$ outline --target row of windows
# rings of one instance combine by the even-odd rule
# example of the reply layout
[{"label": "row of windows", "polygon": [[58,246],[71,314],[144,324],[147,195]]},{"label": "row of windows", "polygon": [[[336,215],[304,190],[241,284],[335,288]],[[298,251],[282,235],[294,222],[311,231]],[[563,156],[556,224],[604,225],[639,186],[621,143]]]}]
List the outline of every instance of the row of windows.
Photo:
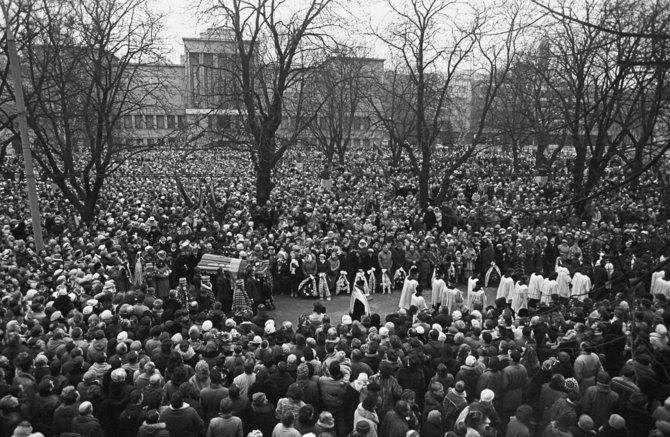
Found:
[{"label": "row of windows", "polygon": [[127,115],[123,117],[123,125],[125,129],[167,129],[184,128],[186,125],[186,115]]},{"label": "row of windows", "polygon": [[[169,138],[157,138],[126,138],[122,140],[124,146],[129,147],[138,147],[164,145],[169,146],[174,145],[176,140]],[[369,148],[371,144],[371,140],[367,138],[363,139],[358,138],[354,139],[351,139],[351,145],[354,147],[362,147]]]},{"label": "row of windows", "polygon": [[[199,116],[173,115],[128,115],[123,117],[123,127],[126,129],[167,129],[172,130],[185,128],[187,124],[204,124],[199,121]],[[232,127],[237,127],[243,122],[238,115],[210,115],[206,117],[207,129],[214,131],[221,131],[230,129]],[[371,127],[370,117],[354,117],[352,125],[352,130],[357,131],[366,131]],[[295,121],[292,117],[284,117],[282,124],[282,128],[289,128],[294,127]],[[321,117],[320,122],[322,129],[326,129],[328,125],[328,119],[325,117]]]},{"label": "row of windows", "polygon": [[[352,130],[356,131],[358,130],[362,130],[364,131],[369,129],[371,125],[370,118],[362,116],[354,116],[352,123]],[[320,125],[322,129],[327,129],[329,122],[329,117],[320,117]],[[348,117],[344,117],[343,124],[347,125]]]}]

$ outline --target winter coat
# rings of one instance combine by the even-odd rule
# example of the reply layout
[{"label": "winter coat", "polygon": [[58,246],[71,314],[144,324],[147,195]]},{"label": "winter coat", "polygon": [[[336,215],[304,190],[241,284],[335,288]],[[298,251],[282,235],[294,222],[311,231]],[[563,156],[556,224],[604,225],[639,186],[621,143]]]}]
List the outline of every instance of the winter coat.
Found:
[{"label": "winter coat", "polygon": [[54,433],[58,435],[64,432],[71,432],[72,428],[72,423],[73,419],[78,415],[79,402],[71,405],[62,405],[58,406],[54,412],[53,421],[53,427]]},{"label": "winter coat", "polygon": [[591,416],[593,420],[596,429],[607,423],[611,414],[616,411],[616,407],[618,403],[618,394],[611,390],[607,384],[598,383],[594,386],[588,388],[580,404],[582,412]]},{"label": "winter coat", "polygon": [[321,398],[324,409],[339,409],[343,404],[344,398],[346,391],[346,384],[344,384],[342,380],[336,380],[331,377],[324,376],[320,377],[318,382],[321,394]]},{"label": "winter coat", "polygon": [[205,423],[209,423],[210,420],[218,415],[221,400],[228,397],[228,388],[221,386],[213,386],[211,385],[200,392],[199,403],[200,401],[200,408],[203,413],[203,419]]},{"label": "winter coat", "polygon": [[382,378],[378,375],[375,375],[370,378],[370,382],[377,382],[381,387],[380,396],[379,394],[380,400],[378,403],[378,408],[377,413],[384,418],[386,413],[393,409],[395,402],[402,396],[402,388],[395,377],[391,376],[386,379]]},{"label": "winter coat", "polygon": [[477,383],[480,376],[477,370],[473,367],[462,365],[460,369],[456,375],[455,382],[462,381],[464,382],[466,389],[466,393],[468,402],[471,402],[475,399]]},{"label": "winter coat", "polygon": [[136,435],[146,416],[146,412],[141,405],[131,404],[126,407],[121,413],[119,417],[117,430],[118,429],[117,435],[125,437],[130,436],[134,436]]},{"label": "winter coat", "polygon": [[71,428],[71,432],[80,434],[83,437],[104,437],[105,434],[100,423],[96,418],[91,415],[86,415],[84,416],[79,416],[75,417],[72,421]]},{"label": "winter coat", "polygon": [[166,424],[162,422],[157,423],[153,424],[147,424],[145,421],[140,427],[136,437],[171,437],[170,433],[167,431]]},{"label": "winter coat", "polygon": [[503,369],[502,374],[503,381],[502,384],[503,395],[501,401],[504,411],[509,412],[514,412],[519,405],[521,404],[523,391],[527,382],[527,371],[523,365],[515,365],[513,364]]},{"label": "winter coat", "polygon": [[179,409],[174,409],[170,406],[161,413],[161,421],[165,422],[167,429],[172,436],[189,437],[198,437],[204,433],[204,425],[203,421],[197,413],[195,409],[186,403]]},{"label": "winter coat", "polygon": [[259,429],[263,434],[263,436],[270,436],[277,422],[274,416],[274,405],[270,403],[266,403],[262,405],[251,405],[251,416],[253,419],[253,429]]},{"label": "winter coat", "polygon": [[407,432],[411,429],[405,418],[401,417],[394,411],[389,411],[385,416],[380,426],[379,435],[383,437],[406,437]]},{"label": "winter coat", "polygon": [[422,417],[427,418],[429,413],[434,410],[438,410],[444,419],[445,411],[443,405],[443,398],[436,397],[433,393],[429,391],[429,392],[425,394],[424,403],[424,408]]},{"label": "winter coat", "polygon": [[206,437],[216,437],[220,436],[233,437],[243,437],[243,428],[241,419],[237,417],[232,416],[230,417],[215,417],[210,423],[206,433]]},{"label": "winter coat", "polygon": [[378,433],[379,425],[379,418],[377,414],[373,411],[369,411],[363,408],[362,404],[359,404],[354,414],[353,425],[355,426],[358,422],[363,421],[368,422],[370,426],[370,430],[366,437],[377,437]]},{"label": "winter coat", "polygon": [[59,404],[59,399],[57,395],[53,394],[46,396],[36,395],[33,400],[32,407],[32,418],[31,423],[35,431],[48,435],[52,434],[53,420],[55,411]]}]

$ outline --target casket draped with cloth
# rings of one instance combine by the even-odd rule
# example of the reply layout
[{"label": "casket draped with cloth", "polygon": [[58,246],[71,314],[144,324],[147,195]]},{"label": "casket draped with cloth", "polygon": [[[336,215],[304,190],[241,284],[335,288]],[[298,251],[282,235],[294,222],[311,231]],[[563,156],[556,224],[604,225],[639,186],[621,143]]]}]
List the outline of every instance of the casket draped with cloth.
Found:
[{"label": "casket draped with cloth", "polygon": [[231,276],[236,277],[242,274],[243,276],[246,272],[247,266],[247,261],[239,258],[232,258],[221,255],[209,254],[204,254],[197,267],[204,273],[212,274],[216,274],[220,267],[223,271],[231,272]]}]

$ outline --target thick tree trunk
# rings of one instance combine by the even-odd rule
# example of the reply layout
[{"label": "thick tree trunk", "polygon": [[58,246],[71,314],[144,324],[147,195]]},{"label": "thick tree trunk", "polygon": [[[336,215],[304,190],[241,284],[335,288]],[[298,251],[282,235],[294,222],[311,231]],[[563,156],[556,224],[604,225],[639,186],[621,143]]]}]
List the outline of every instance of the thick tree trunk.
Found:
[{"label": "thick tree trunk", "polygon": [[81,216],[82,221],[87,224],[92,223],[95,219],[95,203],[91,202],[87,202],[83,204],[81,208],[79,208],[79,212]]},{"label": "thick tree trunk", "polygon": [[344,149],[343,148],[339,148],[341,149],[338,149],[338,160],[340,165],[343,166],[345,165],[345,157],[346,153]]},{"label": "thick tree trunk", "polygon": [[334,150],[333,146],[330,144],[326,147],[324,155],[325,159],[325,165],[329,167],[333,164],[332,163],[334,155]]},{"label": "thick tree trunk", "polygon": [[546,160],[545,153],[547,149],[548,144],[547,135],[542,132],[538,132],[535,136],[537,144],[535,156],[535,168],[542,168],[545,164]]},{"label": "thick tree trunk", "polygon": [[258,205],[265,205],[269,201],[271,192],[274,187],[271,176],[271,168],[264,168],[261,166],[257,171],[256,178],[256,185],[257,193],[256,198]]}]

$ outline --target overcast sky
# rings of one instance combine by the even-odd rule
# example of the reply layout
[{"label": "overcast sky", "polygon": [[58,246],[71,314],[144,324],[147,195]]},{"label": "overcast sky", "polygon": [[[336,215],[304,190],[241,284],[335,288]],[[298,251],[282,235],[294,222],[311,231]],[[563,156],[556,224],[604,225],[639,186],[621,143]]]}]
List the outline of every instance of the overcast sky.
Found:
[{"label": "overcast sky", "polygon": [[[340,0],[340,4],[345,6],[342,13],[349,23],[337,38],[367,48],[369,56],[389,59],[390,55],[386,47],[379,40],[370,34],[371,27],[381,31],[389,24],[394,16],[388,5],[388,0]],[[210,26],[199,17],[193,5],[196,0],[149,0],[153,9],[165,14],[165,39],[170,49],[168,56],[168,61],[178,63],[183,52],[183,46],[182,37],[196,37]],[[489,8],[499,0],[468,0],[468,2],[454,1],[449,10],[453,18],[458,16],[460,11],[469,10],[467,4],[471,5],[482,2]],[[309,0],[286,0],[285,5],[294,2],[302,6]],[[400,6],[406,0],[391,0]]]},{"label": "overcast sky", "polygon": [[[170,45],[171,51],[168,56],[169,61],[178,63],[183,52],[183,45],[182,38],[196,36],[201,32],[205,31],[208,25],[198,18],[192,0],[150,0],[153,9],[165,14],[165,41]],[[372,24],[376,25],[390,16],[386,0],[368,0],[364,2],[357,0],[343,0],[344,4],[351,7],[350,16],[351,20],[358,20],[357,24],[353,22],[346,37],[356,41],[367,41],[365,45],[369,46],[378,45],[372,49],[377,53],[371,53],[372,56],[384,56],[377,40],[362,34],[369,31],[370,19],[374,20]]]}]

